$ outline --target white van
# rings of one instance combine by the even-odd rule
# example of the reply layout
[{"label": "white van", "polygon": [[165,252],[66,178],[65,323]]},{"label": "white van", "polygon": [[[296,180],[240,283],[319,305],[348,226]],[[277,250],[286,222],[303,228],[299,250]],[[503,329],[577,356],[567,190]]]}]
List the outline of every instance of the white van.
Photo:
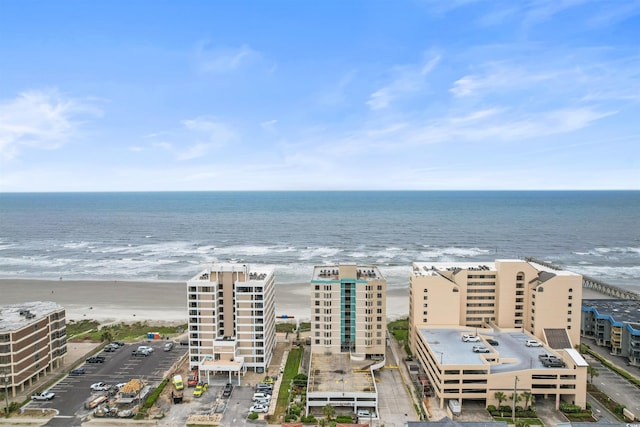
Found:
[{"label": "white van", "polygon": [[529,347],[542,347],[542,344],[539,342],[535,340],[527,340],[525,343],[526,346]]},{"label": "white van", "polygon": [[458,401],[456,400],[449,400],[448,405],[449,403],[449,407],[453,415],[460,415],[461,411],[461,407]]}]

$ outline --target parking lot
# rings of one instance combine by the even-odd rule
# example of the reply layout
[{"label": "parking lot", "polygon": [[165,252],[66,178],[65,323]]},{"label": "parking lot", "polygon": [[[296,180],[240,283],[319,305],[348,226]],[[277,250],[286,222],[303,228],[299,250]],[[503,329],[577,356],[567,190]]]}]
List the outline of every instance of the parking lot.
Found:
[{"label": "parking lot", "polygon": [[[171,351],[163,351],[164,341],[146,341],[141,343],[127,344],[113,352],[100,352],[99,355],[105,357],[104,363],[84,363],[80,366],[86,371],[82,375],[67,375],[48,390],[55,393],[55,397],[52,401],[38,402],[33,401],[28,404],[28,408],[52,408],[58,411],[57,415],[48,422],[46,426],[73,426],[80,425],[90,414],[90,410],[84,408],[84,403],[93,396],[97,396],[100,392],[91,392],[90,385],[99,382],[104,382],[110,385],[127,382],[132,379],[141,379],[147,382],[152,387],[157,385],[171,368],[186,352],[186,347],[175,346]],[[154,350],[148,357],[133,357],[132,353],[140,345],[151,346]]]}]

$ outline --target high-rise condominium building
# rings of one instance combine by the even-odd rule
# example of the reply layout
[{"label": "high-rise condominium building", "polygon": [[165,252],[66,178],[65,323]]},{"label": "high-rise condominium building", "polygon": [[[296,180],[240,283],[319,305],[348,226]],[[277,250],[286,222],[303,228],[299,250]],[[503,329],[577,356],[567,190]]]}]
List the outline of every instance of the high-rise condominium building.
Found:
[{"label": "high-rise condominium building", "polygon": [[259,372],[265,372],[270,362],[275,344],[275,282],[273,270],[262,268],[252,268],[245,264],[222,263],[213,265],[187,282],[188,300],[188,316],[190,367],[199,370],[201,375],[220,372],[236,375],[240,376],[249,369]]},{"label": "high-rise condominium building", "polygon": [[386,281],[377,267],[368,265],[360,266],[353,264],[315,266],[311,283],[311,343],[313,353],[348,353],[369,358],[384,358],[385,350],[386,310]]},{"label": "high-rise condominium building", "polygon": [[66,337],[65,310],[55,302],[29,302],[21,304],[9,305],[0,307],[0,384],[3,392],[5,387],[10,394],[15,397],[17,392],[23,391],[44,375],[59,367],[64,360],[64,356],[67,352]]},{"label": "high-rise condominium building", "polygon": [[522,260],[497,260],[490,263],[414,263],[410,277],[409,338],[412,353],[418,357],[423,376],[443,408],[446,401],[456,400],[460,406],[469,401],[482,401],[486,404],[501,405],[496,396],[517,393],[555,401],[557,408],[561,401],[571,402],[582,407],[586,405],[586,370],[588,365],[574,346],[579,343],[582,287],[582,275]]},{"label": "high-rise condominium building", "polygon": [[376,266],[348,264],[315,266],[311,282],[311,354],[307,392],[306,413],[315,412],[319,414],[326,405],[350,408],[355,411],[366,410],[373,414],[378,413],[378,396],[373,371],[382,367],[385,363],[386,329],[386,280]]},{"label": "high-rise condominium building", "polygon": [[498,260],[487,263],[427,263],[415,262],[410,276],[410,336],[414,338],[411,328],[427,326],[456,326],[481,327],[485,325],[494,325],[500,328],[513,328],[525,330],[538,338],[544,340],[544,329],[565,329],[574,345],[579,343],[580,331],[582,288],[582,276],[569,271],[553,269],[536,263],[519,260]]}]

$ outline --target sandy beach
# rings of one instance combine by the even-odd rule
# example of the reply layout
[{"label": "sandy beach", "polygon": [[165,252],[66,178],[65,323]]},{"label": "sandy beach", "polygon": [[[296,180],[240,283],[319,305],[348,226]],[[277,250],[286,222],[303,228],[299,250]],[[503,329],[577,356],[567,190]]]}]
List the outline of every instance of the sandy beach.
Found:
[{"label": "sandy beach", "polygon": [[[0,279],[0,304],[13,304],[31,301],[53,301],[66,308],[67,320],[93,319],[102,323],[146,321],[161,323],[187,323],[186,282],[154,282],[57,280]],[[300,284],[276,284],[276,314],[292,316],[296,319],[309,320],[310,287],[308,283]],[[408,288],[388,290],[387,307],[387,317],[393,319],[408,315]]]},{"label": "sandy beach", "polygon": [[[83,281],[51,280],[0,279],[0,304],[12,304],[38,300],[55,302],[65,307],[68,320],[94,319],[102,323],[146,321],[168,324],[187,323],[186,283],[178,282]],[[302,321],[309,321],[310,285],[305,283],[298,284],[276,284],[276,315],[286,315]],[[387,318],[392,320],[408,315],[409,288],[392,288],[387,290]],[[590,289],[583,289],[583,299],[600,299],[609,298]]]}]

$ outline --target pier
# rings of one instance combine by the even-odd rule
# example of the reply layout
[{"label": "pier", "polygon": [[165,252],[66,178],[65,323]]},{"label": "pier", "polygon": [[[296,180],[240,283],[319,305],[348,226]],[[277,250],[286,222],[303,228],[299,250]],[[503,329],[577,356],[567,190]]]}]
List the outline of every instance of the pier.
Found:
[{"label": "pier", "polygon": [[[602,282],[602,281],[583,275],[583,280],[582,284],[583,288],[591,289],[605,295],[619,299],[636,300],[640,300],[640,295],[636,292]],[[533,257],[524,257],[525,261],[539,264],[555,270],[562,270],[562,267],[551,263],[539,260]]]}]

